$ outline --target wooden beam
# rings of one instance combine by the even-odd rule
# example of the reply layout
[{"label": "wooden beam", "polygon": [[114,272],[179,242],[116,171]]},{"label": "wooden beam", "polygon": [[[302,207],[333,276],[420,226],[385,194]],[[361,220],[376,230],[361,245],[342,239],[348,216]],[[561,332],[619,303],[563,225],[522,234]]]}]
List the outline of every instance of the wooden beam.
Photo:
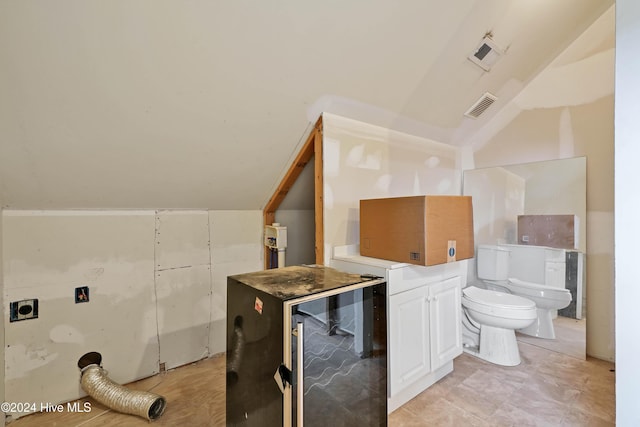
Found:
[{"label": "wooden beam", "polygon": [[[321,115],[302,148],[289,168],[283,179],[263,210],[263,225],[267,225],[272,224],[275,220],[275,213],[293,186],[297,179],[316,152],[318,143],[318,135],[320,135],[319,139],[320,149],[321,151],[322,133],[322,117]],[[318,236],[317,213],[319,208],[317,204],[318,190],[316,181],[315,187],[316,197],[316,260],[318,260],[318,247],[317,234]],[[265,246],[265,257],[264,262],[265,268],[268,268],[269,250]],[[316,159],[314,163],[315,173],[317,174],[317,168],[318,160]],[[320,167],[320,175],[323,171]],[[322,211],[322,205],[319,210]]]},{"label": "wooden beam", "polygon": [[315,203],[315,263],[319,265],[324,265],[324,228],[323,181],[323,143],[322,127],[316,129],[314,136],[314,173],[315,177],[314,181]]}]

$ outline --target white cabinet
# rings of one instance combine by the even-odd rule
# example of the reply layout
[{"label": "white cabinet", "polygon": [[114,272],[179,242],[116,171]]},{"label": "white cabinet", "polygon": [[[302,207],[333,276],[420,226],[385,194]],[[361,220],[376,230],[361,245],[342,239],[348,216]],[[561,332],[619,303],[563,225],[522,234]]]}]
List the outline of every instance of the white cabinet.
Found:
[{"label": "white cabinet", "polygon": [[389,378],[391,396],[395,394],[409,384],[431,371],[430,352],[430,321],[428,289],[424,286],[389,296],[389,355],[390,373]]},{"label": "white cabinet", "polygon": [[431,336],[430,340],[431,346],[431,370],[436,370],[462,353],[461,328],[461,288],[460,277],[454,277],[432,285],[428,286],[430,305],[430,328]]},{"label": "white cabinet", "polygon": [[461,285],[466,278],[467,264],[466,260],[435,266],[426,267],[375,259],[356,255],[347,255],[338,257],[334,255],[331,266],[340,270],[360,274],[367,273],[385,277],[387,281],[388,297],[388,374],[389,394],[388,411],[392,412],[444,377],[453,370],[453,359],[462,353],[461,316]]},{"label": "white cabinet", "polygon": [[461,288],[459,276],[442,281],[425,285],[389,296],[389,321],[390,395],[394,396],[406,387],[425,375],[438,369],[462,353],[461,330]]}]

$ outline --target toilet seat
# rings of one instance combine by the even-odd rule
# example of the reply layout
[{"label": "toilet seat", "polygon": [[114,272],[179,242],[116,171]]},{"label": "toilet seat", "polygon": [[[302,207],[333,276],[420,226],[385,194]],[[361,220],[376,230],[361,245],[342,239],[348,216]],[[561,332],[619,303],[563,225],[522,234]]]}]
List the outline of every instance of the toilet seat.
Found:
[{"label": "toilet seat", "polygon": [[571,294],[569,290],[564,288],[555,288],[547,285],[524,281],[516,278],[509,278],[508,281],[511,286],[517,287],[518,291],[517,293],[526,297],[535,297],[542,298],[540,297],[555,300],[571,302]]},{"label": "toilet seat", "polygon": [[535,307],[535,303],[532,301],[516,295],[495,291],[477,288],[478,287],[470,286],[463,289],[463,295],[469,300],[477,304],[495,308],[503,308],[515,310],[529,310]]}]

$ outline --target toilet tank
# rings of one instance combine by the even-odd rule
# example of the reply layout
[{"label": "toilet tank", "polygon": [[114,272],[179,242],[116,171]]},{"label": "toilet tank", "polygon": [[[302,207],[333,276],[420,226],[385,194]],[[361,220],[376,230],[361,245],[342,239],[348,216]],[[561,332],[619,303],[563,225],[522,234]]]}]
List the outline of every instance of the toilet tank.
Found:
[{"label": "toilet tank", "polygon": [[509,277],[526,281],[561,288],[565,288],[566,254],[566,250],[541,246],[505,244],[500,246],[510,251],[509,266]]},{"label": "toilet tank", "polygon": [[479,245],[477,249],[477,261],[478,278],[485,280],[507,280],[509,276],[509,250],[493,245]]}]

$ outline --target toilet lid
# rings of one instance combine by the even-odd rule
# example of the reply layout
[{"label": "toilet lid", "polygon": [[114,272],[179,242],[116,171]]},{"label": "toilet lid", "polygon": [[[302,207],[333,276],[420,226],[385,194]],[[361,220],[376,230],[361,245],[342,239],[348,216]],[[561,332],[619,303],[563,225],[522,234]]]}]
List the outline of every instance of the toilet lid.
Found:
[{"label": "toilet lid", "polygon": [[514,309],[530,309],[535,307],[535,303],[528,299],[515,295],[496,291],[481,289],[474,286],[470,286],[463,289],[463,295],[468,299],[477,303],[499,307]]},{"label": "toilet lid", "polygon": [[563,288],[558,288],[543,284],[533,283],[535,282],[530,282],[514,278],[509,278],[508,281],[515,285],[518,285],[532,289],[551,292],[552,291],[556,291],[562,293],[570,293],[569,289]]}]

